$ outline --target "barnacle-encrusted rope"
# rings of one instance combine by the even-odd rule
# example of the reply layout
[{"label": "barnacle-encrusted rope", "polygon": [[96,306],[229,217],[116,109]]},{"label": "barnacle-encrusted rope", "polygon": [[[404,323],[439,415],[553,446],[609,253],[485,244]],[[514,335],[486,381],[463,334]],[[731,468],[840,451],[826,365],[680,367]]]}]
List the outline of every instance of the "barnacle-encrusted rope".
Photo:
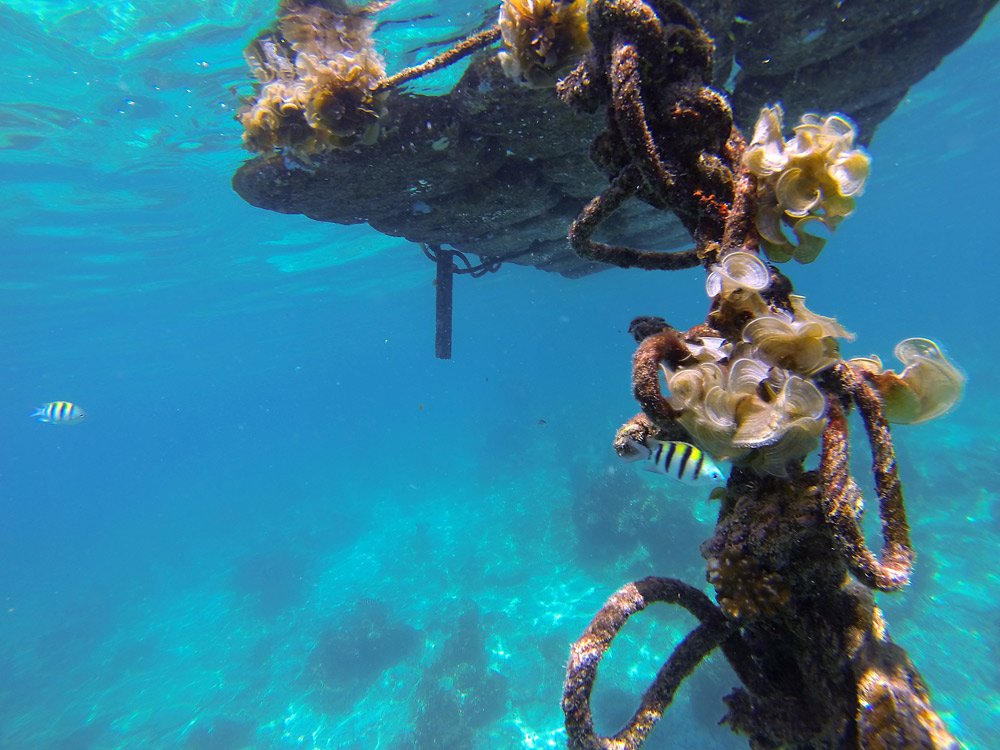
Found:
[{"label": "barnacle-encrusted rope", "polygon": [[[746,140],[737,129],[733,127],[733,131],[726,145],[728,162],[738,166],[733,171],[733,180],[734,196],[725,215],[726,222],[721,243],[721,250],[716,256],[721,257],[733,251],[753,251],[759,247],[759,238],[754,219],[756,212],[756,180],[745,164],[743,158],[746,148]],[[790,285],[785,277],[772,267],[772,277],[771,292],[781,293],[780,284],[774,284],[774,273]]]},{"label": "barnacle-encrusted rope", "polygon": [[673,407],[662,394],[659,379],[659,375],[661,362],[667,362],[674,370],[682,362],[691,359],[690,352],[676,333],[668,331],[647,336],[640,344],[633,357],[633,394],[647,417],[661,429],[667,429],[682,413]]},{"label": "barnacle-encrusted rope", "polygon": [[[625,267],[664,270],[676,270],[715,260],[733,204],[734,190],[742,172],[742,138],[733,127],[731,110],[723,97],[708,87],[712,73],[713,44],[691,13],[678,2],[667,0],[651,4],[640,0],[596,0],[589,5],[588,20],[593,49],[558,85],[559,95],[570,105],[587,112],[606,107],[609,129],[595,139],[591,155],[613,182],[610,187],[590,203],[570,228],[570,244],[581,257]],[[695,239],[696,249],[673,253],[652,252],[595,242],[590,239],[601,222],[634,195],[656,207],[673,211]],[[745,231],[728,232],[730,242],[743,243]]]},{"label": "barnacle-encrusted rope", "polygon": [[[627,585],[615,593],[595,616],[581,638],[572,646],[562,702],[565,715],[569,747],[574,750],[632,750],[639,748],[671,702],[681,683],[711,651],[735,634],[735,628],[705,594],[688,584],[671,578],[650,577]],[[590,699],[601,659],[627,620],[654,601],[680,605],[697,617],[700,623],[676,648],[642,697],[639,708],[623,729],[611,738],[595,734]],[[740,651],[743,645],[737,641],[732,644],[733,651]],[[736,659],[737,663],[749,663],[749,659]]]},{"label": "barnacle-encrusted rope", "polygon": [[931,705],[929,688],[905,651],[890,639],[881,610],[869,603],[868,607],[860,606],[857,613],[864,619],[858,624],[870,635],[859,641],[857,650],[852,656],[853,668],[857,676],[858,710],[857,733],[860,738],[859,746],[864,749],[897,748],[927,750],[961,750],[964,746],[960,745]]},{"label": "barnacle-encrusted rope", "polygon": [[646,270],[681,270],[699,265],[700,259],[695,249],[673,252],[644,251],[617,245],[596,242],[591,239],[598,226],[624,203],[634,195],[640,184],[639,169],[633,165],[628,165],[616,176],[609,187],[589,203],[570,227],[568,237],[571,246],[580,258],[587,260],[607,263],[623,268],[640,268]]},{"label": "barnacle-encrusted rope", "polygon": [[[798,404],[810,425],[780,464],[738,461],[730,478],[713,538],[701,546],[721,610],[696,590],[672,579],[651,578],[624,587],[608,601],[572,649],[563,700],[569,746],[573,750],[636,750],[671,703],[678,686],[717,645],[745,685],[726,697],[727,723],[756,749],[805,748],[888,750],[957,750],[958,746],[932,708],[922,680],[902,649],[891,642],[871,590],[896,591],[908,582],[914,558],[885,408],[871,377],[838,360],[834,350],[782,380],[782,404]],[[693,17],[674,0],[592,0],[587,15],[594,49],[558,86],[563,101],[584,112],[607,111],[607,130],[594,139],[592,155],[611,185],[588,204],[569,231],[570,243],[580,256],[626,267],[673,269],[701,263],[715,274],[738,251],[755,261],[761,240],[756,220],[763,200],[744,153],[761,145],[748,144],[734,126],[727,102],[707,85],[711,75],[711,44]],[[618,430],[613,446],[623,456],[648,438],[690,440],[685,424],[692,402],[665,395],[660,372],[693,368],[699,339],[725,337],[734,347],[729,360],[713,368],[726,377],[746,376],[750,368],[732,372],[753,341],[745,336],[749,320],[811,315],[791,294],[791,283],[771,266],[768,285],[747,285],[717,298],[705,324],[681,333],[661,319],[641,318],[629,329],[639,343],[633,362],[633,394],[643,410]],[[654,600],[684,605],[701,621],[666,661],[626,727],[611,738],[595,734],[589,701],[601,658],[628,618]],[[675,254],[648,252],[592,241],[595,231],[608,216],[633,197],[674,213],[694,238],[695,250]],[[863,497],[849,470],[849,432],[846,413],[854,405],[861,414],[871,447],[884,543],[880,557],[869,551],[859,525]],[[779,400],[760,396],[765,381],[758,378],[732,408],[732,424],[748,423]],[[955,382],[923,344],[914,346],[927,377]],[[819,471],[805,472],[802,463],[826,418]],[[948,408],[931,403],[910,420]],[[741,281],[756,281],[751,274],[735,274]],[[758,477],[756,467],[776,475]],[[845,585],[848,570],[858,579]],[[757,446],[759,456],[774,443]]]},{"label": "barnacle-encrusted rope", "polygon": [[874,474],[884,541],[881,560],[868,548],[858,523],[862,500],[861,491],[851,475],[849,467],[850,435],[845,410],[835,397],[828,398],[828,423],[823,436],[820,472],[824,511],[834,530],[834,540],[847,560],[852,573],[866,585],[885,591],[897,591],[908,583],[915,556],[910,539],[903,498],[889,427],[885,418],[881,401],[868,382],[859,376],[848,363],[839,363],[835,369],[834,376],[856,405],[863,419],[872,449]]},{"label": "barnacle-encrusted rope", "polygon": [[450,65],[461,58],[498,41],[501,33],[498,24],[463,40],[439,55],[419,65],[407,68],[393,75],[380,80],[373,89],[374,93],[384,91],[416,78]]}]

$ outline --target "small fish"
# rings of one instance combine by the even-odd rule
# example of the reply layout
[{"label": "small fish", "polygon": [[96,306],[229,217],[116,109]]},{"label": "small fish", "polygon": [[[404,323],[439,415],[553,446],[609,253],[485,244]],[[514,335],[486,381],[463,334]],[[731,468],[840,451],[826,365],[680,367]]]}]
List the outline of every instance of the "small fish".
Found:
[{"label": "small fish", "polygon": [[44,404],[29,416],[36,417],[39,422],[55,424],[71,424],[79,422],[86,418],[86,412],[75,404],[65,401],[57,401]]},{"label": "small fish", "polygon": [[684,484],[693,485],[716,484],[724,481],[723,473],[711,458],[700,449],[686,442],[674,441],[664,441],[648,438],[641,444],[629,438],[625,438],[627,443],[638,455],[624,459],[628,462],[646,460],[645,470],[665,475]]}]

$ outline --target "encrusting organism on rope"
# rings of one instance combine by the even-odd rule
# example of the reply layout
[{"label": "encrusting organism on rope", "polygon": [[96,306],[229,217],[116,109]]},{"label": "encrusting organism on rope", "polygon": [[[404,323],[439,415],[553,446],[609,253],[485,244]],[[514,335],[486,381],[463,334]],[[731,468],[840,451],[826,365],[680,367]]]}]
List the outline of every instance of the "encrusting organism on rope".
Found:
[{"label": "encrusting organism on rope", "polygon": [[[873,593],[898,591],[907,584],[916,561],[889,423],[920,423],[950,411],[961,397],[965,379],[934,342],[908,338],[895,348],[904,370],[886,370],[877,356],[843,360],[839,342],[854,338],[838,321],[811,311],[775,263],[816,261],[829,233],[852,212],[870,171],[869,154],[854,145],[855,127],[843,114],[806,114],[786,141],[781,107],[764,108],[749,144],[736,127],[726,97],[711,87],[714,45],[692,12],[675,0],[504,0],[497,24],[474,34],[431,60],[387,77],[370,38],[375,5],[353,8],[341,0],[284,0],[276,32],[259,38],[247,52],[259,79],[257,100],[241,113],[248,148],[308,155],[322,149],[366,147],[377,142],[390,89],[500,41],[497,63],[519,84],[535,88],[555,85],[553,95],[581,113],[604,111],[606,127],[592,142],[592,157],[609,186],[586,205],[568,231],[569,244],[584,259],[648,270],[705,269],[709,307],[705,322],[682,332],[657,317],[636,317],[629,329],[638,344],[633,360],[632,392],[642,410],[618,430],[612,446],[623,457],[654,441],[680,441],[732,466],[713,533],[700,547],[716,602],[689,584],[663,577],[629,583],[610,598],[571,650],[563,697],[568,745],[577,750],[638,749],[671,702],[682,681],[717,647],[743,683],[725,698],[725,723],[748,739],[751,750],[958,750],[959,745],[931,705],[928,689],[904,650],[892,642]],[[589,703],[601,659],[626,621],[653,602],[680,604],[700,623],[673,651],[624,728],[611,738],[596,733]],[[693,238],[691,250],[656,253],[594,240],[598,227],[632,198],[676,215]],[[867,436],[883,540],[880,552],[870,550],[861,527],[865,501],[850,468],[849,412],[856,409]],[[807,469],[804,462],[819,449],[818,468]]]}]

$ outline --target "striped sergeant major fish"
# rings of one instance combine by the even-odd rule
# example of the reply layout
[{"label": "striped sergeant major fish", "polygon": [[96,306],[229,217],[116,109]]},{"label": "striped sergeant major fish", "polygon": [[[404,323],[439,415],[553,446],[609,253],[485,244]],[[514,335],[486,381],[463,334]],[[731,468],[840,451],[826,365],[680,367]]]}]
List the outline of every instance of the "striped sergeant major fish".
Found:
[{"label": "striped sergeant major fish", "polygon": [[626,462],[644,460],[645,464],[643,468],[648,471],[665,475],[684,484],[698,486],[722,483],[725,478],[722,472],[710,456],[696,446],[681,441],[663,441],[647,437],[643,444],[626,437],[627,444],[635,451],[635,455],[625,458]]},{"label": "striped sergeant major fish", "polygon": [[70,402],[64,401],[48,402],[36,410],[29,417],[37,417],[37,421],[45,423],[58,424],[72,424],[82,421],[86,416],[85,411],[78,406]]}]

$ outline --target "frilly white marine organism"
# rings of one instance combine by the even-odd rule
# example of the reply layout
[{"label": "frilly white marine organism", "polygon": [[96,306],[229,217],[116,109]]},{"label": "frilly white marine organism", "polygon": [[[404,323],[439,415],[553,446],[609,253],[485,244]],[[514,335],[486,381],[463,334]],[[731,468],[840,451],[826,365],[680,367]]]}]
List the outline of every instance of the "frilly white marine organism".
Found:
[{"label": "frilly white marine organism", "polygon": [[374,20],[369,6],[355,7],[333,0],[325,5],[300,3],[295,0],[284,0],[277,28],[272,35],[260,38],[247,47],[245,55],[259,82],[255,101],[241,111],[239,118],[244,127],[244,144],[249,150],[264,152],[287,149],[303,157],[329,149],[352,149],[359,144],[373,144],[380,131],[379,119],[386,113],[387,92],[373,93],[375,87],[385,74],[384,62],[376,50],[372,38]]},{"label": "frilly white marine organism", "polygon": [[734,252],[727,255],[711,267],[706,282],[706,292],[710,297],[717,298],[722,317],[731,325],[740,327],[747,316],[754,317],[767,314],[771,311],[761,294],[770,284],[770,272],[765,263],[752,253],[742,252]]},{"label": "frilly white marine organism", "polygon": [[[739,322],[729,340],[708,337],[685,342],[689,357],[676,359],[673,367],[662,363],[671,407],[679,413],[677,419],[696,443],[714,457],[750,467],[759,472],[784,477],[788,461],[802,458],[816,448],[826,423],[826,399],[811,378],[841,361],[840,340],[855,339],[836,319],[816,314],[807,308],[803,297],[789,293],[782,307],[763,298],[773,280],[767,265],[752,253],[733,252],[711,267],[706,286],[727,323]],[[885,370],[877,356],[850,360],[850,364],[878,388],[889,422],[918,423],[946,413],[960,400],[965,378],[934,343],[926,339],[907,339],[896,346],[896,355],[906,367],[900,374]]]},{"label": "frilly white marine organism", "polygon": [[787,297],[788,310],[768,303],[763,296],[773,281],[769,267],[751,252],[733,252],[711,267],[705,289],[731,322],[742,320],[730,342],[710,337],[686,343],[691,356],[672,367],[663,365],[671,406],[679,412],[678,420],[695,442],[713,456],[749,466],[762,473],[785,476],[788,461],[801,458],[816,448],[826,422],[826,399],[810,378],[840,360],[839,339],[854,339],[835,319],[815,314],[805,306],[805,298],[792,294]]},{"label": "frilly white marine organism", "polygon": [[[782,109],[777,105],[762,110],[745,156],[747,167],[758,179],[758,210],[756,222],[764,250],[772,261],[779,262],[795,259],[806,264],[816,259],[825,244],[823,233],[834,230],[841,220],[853,211],[855,197],[861,195],[869,172],[870,158],[864,150],[854,146],[855,126],[841,114],[834,114],[824,118],[814,114],[804,114],[793,138],[786,142],[782,135]],[[789,226],[796,239],[793,243],[783,231],[782,224]]]},{"label": "frilly white marine organism", "polygon": [[797,295],[790,295],[793,315],[780,310],[750,320],[743,329],[743,340],[756,345],[762,356],[766,361],[802,375],[812,375],[831,366],[840,359],[839,339],[853,340],[854,336],[841,326],[835,319],[813,313],[805,307],[805,299]]},{"label": "frilly white marine organism", "polygon": [[759,292],[767,288],[770,283],[770,273],[766,265],[755,255],[745,252],[733,252],[721,259],[718,264],[713,265],[706,281],[706,292],[711,298],[721,293],[728,296],[739,287]]},{"label": "frilly white marine organism", "polygon": [[715,457],[744,463],[764,473],[785,476],[787,461],[803,457],[816,448],[824,426],[825,398],[812,381],[762,361],[760,350],[742,343],[734,350],[728,363],[703,362],[693,367],[680,368],[668,375],[667,383],[674,405],[682,412],[679,421],[699,446]]},{"label": "frilly white marine organism", "polygon": [[503,0],[498,20],[505,49],[498,56],[505,74],[513,80],[528,87],[539,88],[554,86],[559,78],[585,53],[592,47],[587,31],[587,0]]},{"label": "frilly white marine organism", "polygon": [[850,364],[864,372],[865,376],[875,384],[882,398],[887,419],[891,422],[903,424],[912,424],[924,422],[949,412],[960,400],[965,385],[965,376],[949,361],[936,343],[925,338],[909,338],[898,343],[894,351],[895,355],[906,367],[898,374],[891,370],[884,370],[880,359],[875,355],[850,360]]}]

